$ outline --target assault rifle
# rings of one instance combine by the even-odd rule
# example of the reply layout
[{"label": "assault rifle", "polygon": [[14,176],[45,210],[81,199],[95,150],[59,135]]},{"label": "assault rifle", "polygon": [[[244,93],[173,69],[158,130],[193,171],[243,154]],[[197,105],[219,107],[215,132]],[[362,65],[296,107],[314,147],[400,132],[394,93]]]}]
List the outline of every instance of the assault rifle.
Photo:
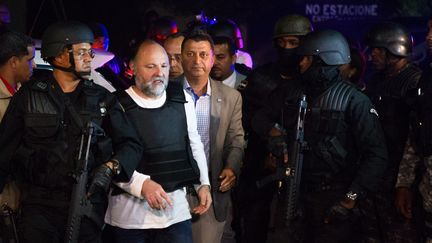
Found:
[{"label": "assault rifle", "polygon": [[90,147],[92,138],[95,132],[95,126],[92,122],[88,122],[82,132],[81,137],[76,170],[72,174],[72,178],[74,179],[74,183],[71,196],[71,199],[66,229],[65,238],[65,243],[73,243],[78,242],[79,231],[80,231],[81,220],[83,216],[90,216],[92,209],[92,205],[87,196],[88,168],[87,170]]},{"label": "assault rifle", "polygon": [[[282,206],[283,215],[281,224],[285,226],[289,225],[292,220],[297,216],[297,211],[298,193],[300,189],[301,176],[303,160],[303,152],[306,146],[304,139],[304,123],[307,107],[306,96],[303,94],[299,103],[299,108],[296,127],[294,144],[293,143],[289,150],[289,158],[287,164],[283,163],[282,159],[278,157],[278,164],[275,173],[264,178],[256,182],[257,187],[261,188],[274,181],[278,181],[279,193],[283,195],[282,200]],[[282,149],[286,154],[287,148],[286,143],[282,143]],[[283,127],[278,129],[285,133]]]},{"label": "assault rifle", "polygon": [[306,96],[303,94],[299,104],[299,109],[297,121],[296,130],[295,140],[291,152],[289,159],[287,170],[288,180],[289,180],[288,189],[286,196],[288,201],[287,208],[285,216],[285,224],[287,225],[297,216],[297,212],[298,194],[300,190],[301,176],[303,161],[303,152],[306,145],[304,139],[304,125],[305,117],[307,109],[307,105]]}]

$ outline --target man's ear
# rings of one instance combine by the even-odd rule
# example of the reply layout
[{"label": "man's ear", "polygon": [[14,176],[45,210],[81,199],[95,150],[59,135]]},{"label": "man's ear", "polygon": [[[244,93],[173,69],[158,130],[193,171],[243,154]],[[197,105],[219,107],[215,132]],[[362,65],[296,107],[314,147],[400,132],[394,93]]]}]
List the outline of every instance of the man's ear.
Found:
[{"label": "man's ear", "polygon": [[356,69],[358,68],[353,67],[355,68],[350,68],[348,75],[349,79],[350,78],[356,74],[358,70]]},{"label": "man's ear", "polygon": [[215,56],[214,52],[212,52],[211,57],[211,61],[212,61],[211,66],[212,68],[216,60],[216,56]]},{"label": "man's ear", "polygon": [[19,58],[16,56],[12,56],[12,58],[11,56],[7,62],[14,70],[16,68],[19,62]]},{"label": "man's ear", "polygon": [[236,53],[232,55],[232,65],[234,65],[235,64],[237,60],[237,56]]},{"label": "man's ear", "polygon": [[65,65],[69,64],[69,56],[70,54],[66,51],[63,52],[59,55],[54,58],[54,61],[59,64],[64,65]]},{"label": "man's ear", "polygon": [[132,71],[134,76],[135,74],[135,65],[133,60],[130,60],[129,63],[129,67]]}]

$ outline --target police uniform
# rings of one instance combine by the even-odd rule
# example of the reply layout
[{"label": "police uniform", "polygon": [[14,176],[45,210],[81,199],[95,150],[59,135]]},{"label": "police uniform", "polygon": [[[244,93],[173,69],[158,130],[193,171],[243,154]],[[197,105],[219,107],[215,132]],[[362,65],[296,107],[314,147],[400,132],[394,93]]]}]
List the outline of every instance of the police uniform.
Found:
[{"label": "police uniform", "polygon": [[398,215],[394,206],[394,187],[396,180],[400,163],[408,136],[409,125],[412,109],[412,94],[416,87],[422,71],[415,64],[406,64],[397,75],[390,77],[386,76],[384,72],[378,72],[374,74],[368,82],[366,92],[371,99],[377,110],[380,115],[380,122],[383,128],[388,151],[389,165],[386,170],[380,190],[369,203],[367,211],[367,220],[374,223],[370,223],[370,232],[371,238],[380,238],[385,242],[416,242],[416,234],[414,225],[408,223]]},{"label": "police uniform", "polygon": [[[128,181],[140,159],[142,149],[141,145],[125,115],[123,110],[113,95],[103,88],[88,80],[81,80],[75,90],[70,93],[64,93],[52,75],[47,80],[38,80],[27,83],[19,90],[12,100],[0,128],[0,188],[3,188],[5,177],[13,172],[23,183],[23,191],[20,226],[20,235],[23,242],[58,242],[62,241],[67,219],[73,181],[70,175],[76,168],[81,134],[83,129],[82,125],[90,121],[101,127],[99,135],[105,133],[109,136],[97,136],[92,139],[88,164],[89,176],[91,182],[91,171],[95,168],[109,160],[117,160],[121,164],[122,172],[115,179],[122,181]],[[93,204],[93,211],[90,218],[84,217],[82,221],[80,236],[80,241],[93,242],[99,242],[106,205],[106,195],[101,191],[93,194],[89,199]]]},{"label": "police uniform", "polygon": [[[308,236],[318,239],[323,236],[322,243],[326,239],[330,240],[337,236],[353,242],[360,237],[354,233],[355,226],[346,224],[335,225],[329,238],[319,229],[325,226],[323,222],[326,210],[332,206],[336,201],[342,199],[347,192],[354,191],[359,195],[364,196],[367,191],[376,189],[378,181],[377,176],[385,168],[386,160],[386,151],[382,144],[383,138],[379,136],[382,132],[378,123],[378,116],[368,98],[350,84],[339,80],[318,97],[309,97],[309,107],[305,123],[305,139],[308,144],[308,151],[305,150],[301,185],[302,189],[299,206],[303,208],[304,216],[297,228],[296,238],[306,242],[313,242],[313,238],[304,238]],[[298,99],[291,100],[285,99],[277,105],[274,101],[272,108],[263,109],[254,119],[253,126],[262,131],[269,131],[276,122],[281,121],[282,113],[285,118],[284,127],[288,128],[288,135],[289,141],[293,141],[294,132],[298,109]]]},{"label": "police uniform", "polygon": [[400,163],[397,177],[396,188],[401,187],[409,188],[414,192],[418,191],[413,186],[417,185],[416,177],[421,176],[418,188],[422,198],[422,204],[424,211],[422,214],[424,222],[424,232],[421,232],[424,238],[426,238],[426,242],[432,242],[432,154],[432,102],[429,101],[432,94],[432,84],[431,80],[432,70],[431,66],[426,66],[424,70],[417,89],[416,90],[418,95],[415,100],[414,104],[414,114],[411,125],[408,142],[407,142],[402,159]]},{"label": "police uniform", "polygon": [[[368,192],[376,190],[380,178],[386,167],[387,153],[381,128],[378,121],[378,114],[367,97],[351,84],[342,80],[338,72],[339,65],[349,62],[349,50],[348,45],[342,35],[336,31],[326,30],[311,33],[305,37],[298,52],[304,55],[313,56],[314,60],[311,65],[302,75],[302,79],[305,86],[301,91],[305,93],[308,104],[304,127],[304,138],[307,144],[303,152],[303,167],[301,176],[298,217],[291,226],[289,236],[293,242],[356,242],[361,239],[362,228],[356,212]],[[252,128],[262,136],[267,136],[272,127],[277,123],[284,126],[287,130],[287,144],[294,140],[296,120],[298,115],[298,95],[293,95],[291,100],[286,97],[261,110],[252,120]],[[345,209],[345,214],[338,219],[333,218],[329,223],[324,223],[325,219],[330,217],[329,213],[333,207],[348,195],[355,201],[358,207],[350,210]]]},{"label": "police uniform", "polygon": [[407,64],[398,74],[392,77],[386,77],[383,72],[379,72],[375,73],[368,83],[368,87],[366,92],[375,106],[380,116],[380,120],[385,134],[389,156],[389,167],[386,173],[385,190],[391,190],[394,186],[396,179],[397,172],[407,138],[409,123],[409,114],[412,107],[407,93],[415,89],[421,74],[421,70],[414,64]]},{"label": "police uniform", "polygon": [[288,48],[282,47],[277,44],[277,39],[286,36],[294,36],[300,39],[312,30],[311,22],[304,16],[292,14],[279,18],[274,27],[273,39],[278,56],[277,62],[266,64],[253,70],[247,78],[247,83],[241,83],[239,87],[244,88],[241,92],[243,96],[243,126],[246,132],[247,142],[247,147],[245,151],[245,160],[244,167],[239,182],[238,195],[240,203],[239,206],[244,228],[243,237],[246,242],[265,242],[267,239],[267,233],[270,221],[270,207],[272,200],[277,188],[276,181],[268,183],[261,188],[257,188],[257,181],[264,180],[273,173],[272,169],[266,168],[265,162],[265,158],[268,154],[266,140],[259,136],[256,130],[251,128],[251,120],[254,119],[256,112],[265,107],[269,101],[268,99],[281,91],[293,90],[292,94],[279,94],[290,96],[295,95],[300,85],[297,66],[299,61],[297,55],[295,54],[296,48]]},{"label": "police uniform", "polygon": [[[246,87],[242,92],[244,99],[244,116],[244,126],[247,133],[247,147],[245,151],[245,158],[244,167],[242,171],[238,189],[237,189],[239,200],[239,209],[242,219],[244,231],[243,238],[248,242],[264,242],[267,237],[267,233],[270,221],[270,207],[272,200],[277,188],[276,181],[266,184],[261,188],[257,188],[256,182],[272,174],[272,171],[267,168],[264,162],[265,158],[268,154],[266,140],[261,137],[250,127],[250,123],[256,112],[265,107],[271,97],[276,96],[290,96],[298,94],[300,83],[297,77],[293,78],[285,79],[281,77],[279,67],[277,63],[269,63],[254,70],[247,78],[248,83]],[[292,94],[281,93],[280,91],[293,91]]]}]

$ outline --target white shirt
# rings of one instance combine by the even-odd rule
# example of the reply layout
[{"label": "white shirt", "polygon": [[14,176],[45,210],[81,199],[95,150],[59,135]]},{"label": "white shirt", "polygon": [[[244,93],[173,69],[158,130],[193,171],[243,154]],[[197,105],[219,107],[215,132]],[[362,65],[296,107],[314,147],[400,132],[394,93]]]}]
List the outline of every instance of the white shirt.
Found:
[{"label": "white shirt", "polygon": [[[166,228],[173,224],[187,220],[191,218],[188,202],[186,200],[186,190],[183,188],[167,194],[173,202],[173,206],[169,206],[164,210],[156,210],[151,208],[141,194],[142,183],[151,176],[134,171],[131,180],[126,183],[117,183],[115,184],[130,194],[125,193],[118,195],[109,197],[109,202],[107,211],[105,217],[105,223],[125,229],[139,229]],[[201,185],[210,185],[209,180],[205,153],[197,129],[197,124],[194,107],[194,103],[190,96],[185,93],[186,100],[185,109],[188,133],[190,141],[191,150],[200,170],[200,179]],[[137,104],[138,106],[149,109],[162,107],[166,100],[166,92],[158,99],[155,100],[142,98],[130,87],[126,91]]]},{"label": "white shirt", "polygon": [[236,71],[233,71],[233,72],[229,77],[222,81],[222,83],[232,88],[237,88],[235,87],[236,83]]}]

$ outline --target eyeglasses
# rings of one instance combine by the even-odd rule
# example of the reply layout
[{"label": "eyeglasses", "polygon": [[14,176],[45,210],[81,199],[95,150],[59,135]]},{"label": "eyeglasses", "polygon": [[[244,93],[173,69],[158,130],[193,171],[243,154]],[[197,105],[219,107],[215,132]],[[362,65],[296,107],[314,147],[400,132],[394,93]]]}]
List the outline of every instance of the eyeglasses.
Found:
[{"label": "eyeglasses", "polygon": [[94,50],[92,49],[79,49],[78,51],[70,50],[67,52],[75,54],[75,56],[76,56],[81,60],[85,58],[83,57],[87,54],[92,58],[94,58],[95,54]]}]

